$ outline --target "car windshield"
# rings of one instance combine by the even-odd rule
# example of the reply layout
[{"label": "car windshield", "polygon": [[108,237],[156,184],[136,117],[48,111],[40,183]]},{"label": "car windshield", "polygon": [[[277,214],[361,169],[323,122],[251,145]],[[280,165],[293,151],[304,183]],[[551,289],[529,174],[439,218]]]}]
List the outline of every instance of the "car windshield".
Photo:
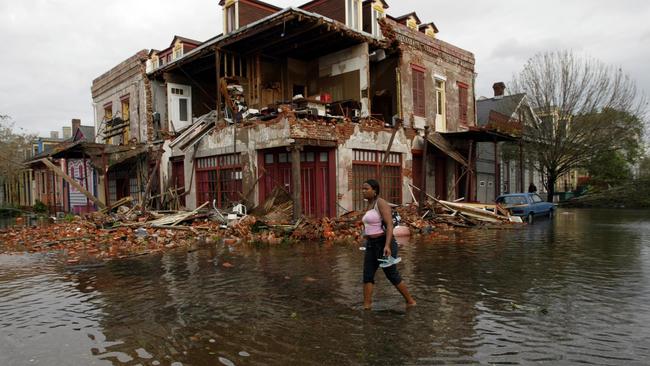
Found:
[{"label": "car windshield", "polygon": [[516,205],[527,204],[526,198],[523,196],[508,196],[504,197],[501,197],[498,201],[507,205]]}]

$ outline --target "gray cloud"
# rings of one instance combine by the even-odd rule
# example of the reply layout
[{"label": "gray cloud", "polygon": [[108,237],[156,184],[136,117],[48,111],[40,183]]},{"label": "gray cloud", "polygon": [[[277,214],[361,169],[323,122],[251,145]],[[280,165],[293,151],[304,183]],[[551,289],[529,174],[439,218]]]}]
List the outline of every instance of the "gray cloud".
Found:
[{"label": "gray cloud", "polygon": [[[0,114],[10,114],[19,126],[44,134],[68,124],[71,118],[82,118],[84,124],[93,124],[90,88],[93,79],[141,49],[165,48],[176,34],[204,41],[221,32],[221,9],[215,0],[198,0],[181,3],[174,0],[141,1],[123,0],[24,0],[0,2],[0,43],[4,49],[0,61]],[[549,0],[539,3],[505,0],[484,1],[458,0],[453,2],[404,0],[388,0],[390,14],[399,15],[415,10],[423,21],[434,21],[441,31],[440,38],[474,53],[476,58],[477,95],[490,95],[493,81],[508,81],[534,53],[554,49],[572,49],[621,67],[637,80],[640,88],[650,94],[650,81],[646,63],[650,56],[647,44],[650,39],[650,2],[639,0],[616,2],[602,0],[580,1]],[[307,1],[268,0],[281,7],[297,6]]]}]

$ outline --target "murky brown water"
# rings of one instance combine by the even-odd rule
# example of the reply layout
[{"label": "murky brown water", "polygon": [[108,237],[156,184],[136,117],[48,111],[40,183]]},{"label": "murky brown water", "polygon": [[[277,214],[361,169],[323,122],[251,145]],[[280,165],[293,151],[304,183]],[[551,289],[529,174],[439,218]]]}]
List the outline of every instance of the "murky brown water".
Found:
[{"label": "murky brown water", "polygon": [[557,364],[650,365],[650,211],[564,211],[551,222],[541,220],[525,230],[480,230],[458,236],[451,234],[433,243],[412,243],[402,246],[400,268],[419,305],[406,311],[398,294],[378,272],[374,311],[361,311],[361,266],[363,253],[356,247],[325,247],[312,244],[290,248],[230,250],[222,245],[191,252],[176,252],[158,256],[111,263],[104,267],[67,270],[56,255],[0,255],[0,365],[322,365]]}]

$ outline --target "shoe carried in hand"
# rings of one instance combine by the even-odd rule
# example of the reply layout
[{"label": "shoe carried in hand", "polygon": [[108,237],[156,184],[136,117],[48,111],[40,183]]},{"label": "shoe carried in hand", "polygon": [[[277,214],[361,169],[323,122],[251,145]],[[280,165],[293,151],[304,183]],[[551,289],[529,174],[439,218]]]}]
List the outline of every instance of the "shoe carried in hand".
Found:
[{"label": "shoe carried in hand", "polygon": [[397,257],[397,258],[390,256],[386,257],[384,257],[378,260],[381,262],[380,265],[381,268],[386,268],[401,262],[401,257]]}]

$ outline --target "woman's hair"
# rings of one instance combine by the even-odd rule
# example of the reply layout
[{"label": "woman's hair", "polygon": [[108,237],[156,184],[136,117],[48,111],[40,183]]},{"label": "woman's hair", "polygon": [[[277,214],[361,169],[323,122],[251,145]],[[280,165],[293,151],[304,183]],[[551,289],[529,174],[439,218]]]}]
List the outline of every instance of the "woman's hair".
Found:
[{"label": "woman's hair", "polygon": [[369,185],[375,192],[378,196],[380,193],[380,186],[378,181],[374,179],[368,179],[370,180],[366,180],[364,183]]}]

